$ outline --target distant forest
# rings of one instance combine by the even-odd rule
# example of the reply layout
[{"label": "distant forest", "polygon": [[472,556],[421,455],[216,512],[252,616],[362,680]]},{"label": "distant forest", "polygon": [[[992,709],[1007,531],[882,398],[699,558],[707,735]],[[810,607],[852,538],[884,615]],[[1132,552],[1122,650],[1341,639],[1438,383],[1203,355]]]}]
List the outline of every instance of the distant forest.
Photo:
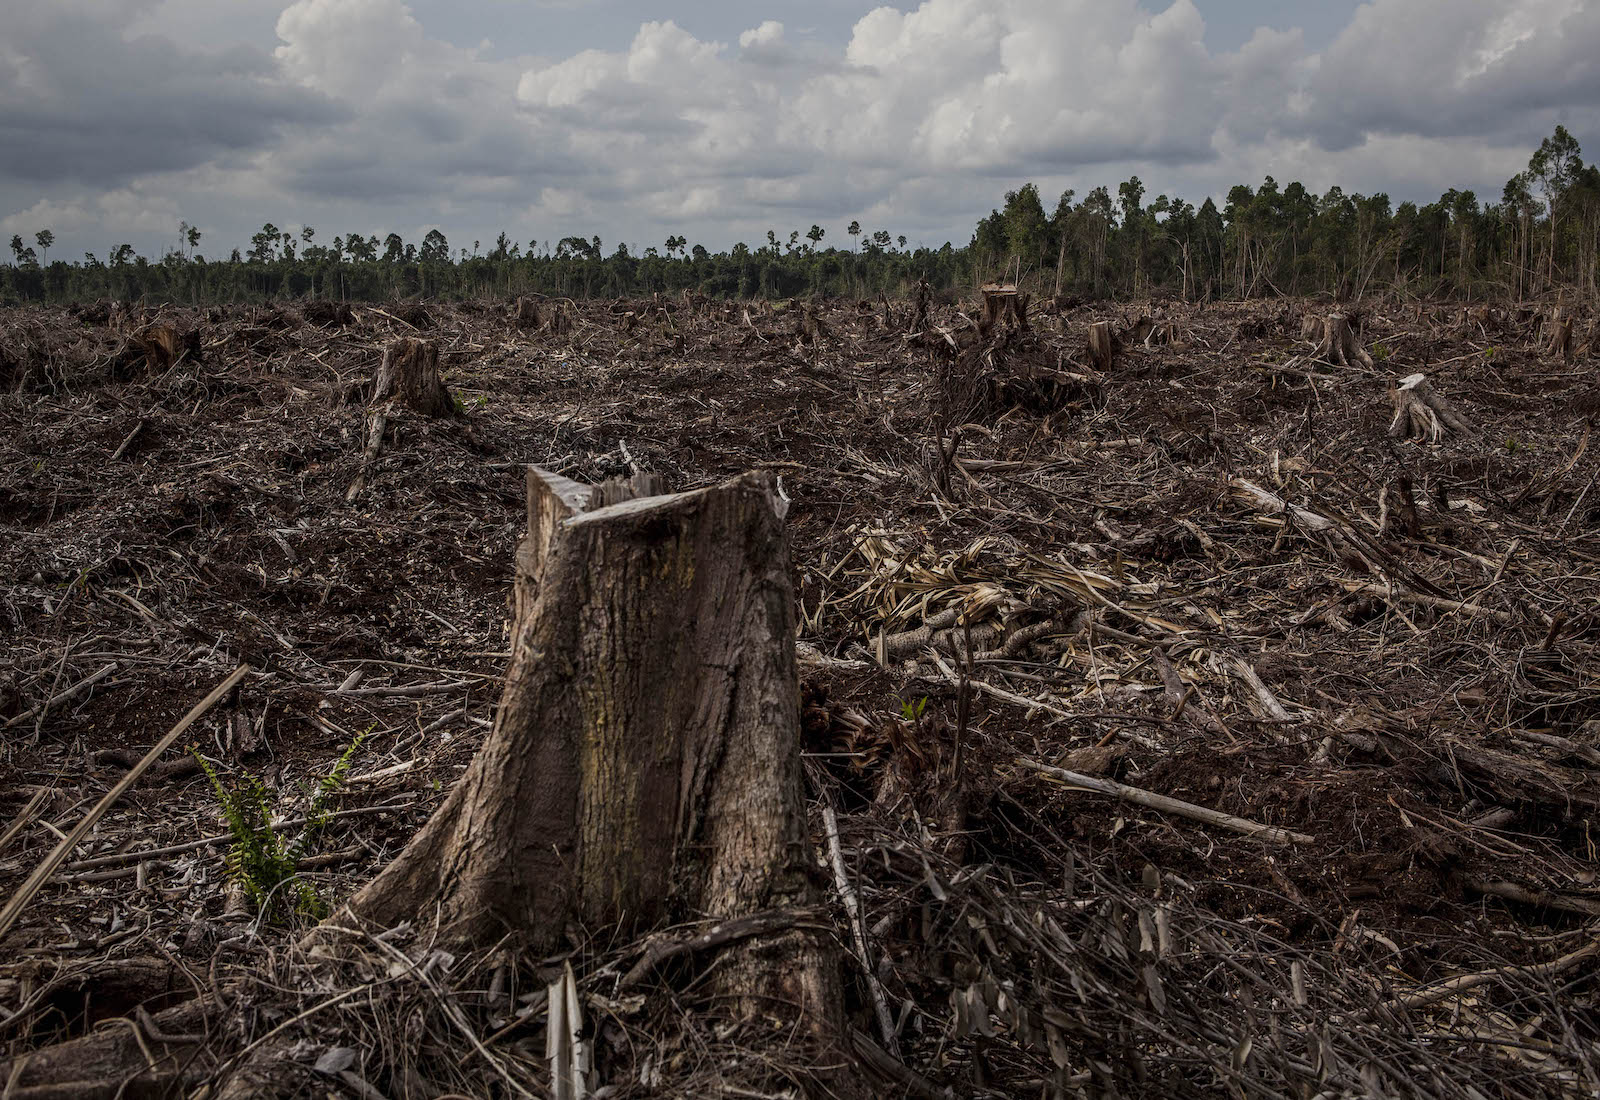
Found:
[{"label": "distant forest", "polygon": [[1004,206],[981,220],[966,247],[908,248],[906,237],[849,224],[849,247],[823,246],[824,228],[767,233],[765,242],[713,253],[676,235],[637,254],[620,244],[608,254],[599,236],[522,244],[503,233],[490,246],[455,247],[436,229],[417,242],[352,234],[324,239],[310,226],[294,236],[269,223],[226,259],[209,259],[201,251],[203,232],[182,222],[178,245],[154,260],[120,244],[104,258],[50,259],[53,232],[41,228],[29,244],[19,233],[10,240],[12,263],[0,267],[0,302],[65,302],[109,297],[198,304],[308,297],[365,301],[522,295],[622,298],[689,291],[717,297],[893,296],[924,279],[940,290],[1015,279],[1036,293],[1090,297],[1245,298],[1322,293],[1345,299],[1388,288],[1415,293],[1525,296],[1564,286],[1594,294],[1600,248],[1600,169],[1582,162],[1579,142],[1560,125],[1493,202],[1454,188],[1425,206],[1331,188],[1319,197],[1297,182],[1234,186],[1221,207],[1208,197],[1199,206],[1162,194],[1149,201],[1138,177],[1078,198],[1070,189],[1049,210],[1033,183],[1006,194]]}]

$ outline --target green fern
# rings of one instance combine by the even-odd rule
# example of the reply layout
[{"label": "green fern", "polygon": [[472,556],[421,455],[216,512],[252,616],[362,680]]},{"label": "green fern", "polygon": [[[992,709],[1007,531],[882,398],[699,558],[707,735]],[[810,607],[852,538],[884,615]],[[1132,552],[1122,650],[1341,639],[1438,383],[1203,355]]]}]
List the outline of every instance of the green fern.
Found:
[{"label": "green fern", "polygon": [[232,788],[225,784],[212,764],[194,748],[189,749],[211,784],[232,841],[225,863],[228,876],[239,884],[256,909],[269,918],[296,917],[319,919],[327,914],[327,904],[309,884],[298,880],[299,869],[330,817],[325,805],[329,796],[340,789],[360,749],[373,727],[366,729],[345,748],[331,770],[312,788],[302,830],[289,842],[271,826],[275,800],[258,777],[246,771]]}]

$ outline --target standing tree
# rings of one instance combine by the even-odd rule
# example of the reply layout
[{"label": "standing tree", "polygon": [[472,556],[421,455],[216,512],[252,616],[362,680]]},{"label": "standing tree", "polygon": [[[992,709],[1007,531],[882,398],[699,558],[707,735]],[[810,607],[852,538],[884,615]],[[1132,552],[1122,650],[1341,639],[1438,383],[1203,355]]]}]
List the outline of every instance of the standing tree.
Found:
[{"label": "standing tree", "polygon": [[448,263],[450,259],[450,254],[448,242],[445,236],[438,228],[429,231],[424,237],[420,257],[422,261]]},{"label": "standing tree", "polygon": [[[852,220],[847,228],[847,232],[853,239],[860,237],[862,230],[858,220]],[[853,241],[853,248],[856,242]]]},{"label": "standing tree", "polygon": [[1555,280],[1555,263],[1558,215],[1558,204],[1582,166],[1579,142],[1559,123],[1552,136],[1543,140],[1529,162],[1528,176],[1538,183],[1546,201],[1550,231],[1547,276],[1552,285]]},{"label": "standing tree", "polygon": [[264,224],[260,231],[252,235],[249,258],[252,262],[265,263],[273,261],[276,257],[280,234],[278,228],[270,222]]},{"label": "standing tree", "polygon": [[36,232],[35,240],[40,250],[42,262],[48,263],[48,251],[55,241],[54,233],[47,228]]}]

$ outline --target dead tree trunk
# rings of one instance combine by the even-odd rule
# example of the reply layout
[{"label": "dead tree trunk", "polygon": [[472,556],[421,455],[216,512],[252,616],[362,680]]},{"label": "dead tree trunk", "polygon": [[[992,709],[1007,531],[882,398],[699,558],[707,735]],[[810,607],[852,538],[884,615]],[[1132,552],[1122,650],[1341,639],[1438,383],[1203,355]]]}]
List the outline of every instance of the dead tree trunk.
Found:
[{"label": "dead tree trunk", "polygon": [[1091,323],[1087,329],[1088,342],[1087,347],[1091,366],[1097,371],[1103,373],[1108,371],[1113,367],[1116,351],[1115,342],[1109,322],[1102,321]]},{"label": "dead tree trunk", "polygon": [[1435,391],[1425,374],[1417,373],[1402,379],[1391,394],[1395,409],[1389,432],[1392,437],[1437,443],[1451,432],[1475,434],[1476,428],[1457,412],[1447,400]]},{"label": "dead tree trunk", "polygon": [[1323,328],[1321,344],[1314,357],[1332,365],[1363,366],[1369,369],[1376,368],[1373,359],[1358,343],[1346,315],[1341,313],[1332,313],[1327,318]]},{"label": "dead tree trunk", "polygon": [[433,417],[446,417],[458,414],[455,402],[440,378],[438,369],[439,353],[437,343],[411,338],[400,338],[389,344],[376,377],[373,397],[374,403],[395,397],[406,407],[420,414]]},{"label": "dead tree trunk", "polygon": [[[658,487],[647,482],[598,490],[534,469],[529,480],[529,529],[518,555],[514,652],[494,729],[451,795],[401,855],[350,901],[355,915],[388,928],[404,920],[435,922],[443,943],[490,944],[509,932],[536,951],[550,949],[574,926],[627,936],[691,914],[731,920],[773,910],[806,910],[820,902],[802,796],[792,589],[780,501],[766,475],[750,475],[692,493],[621,500]],[[798,1013],[816,1037],[838,1039],[839,963],[821,936],[792,928],[726,948],[716,982],[734,1014]]]}]

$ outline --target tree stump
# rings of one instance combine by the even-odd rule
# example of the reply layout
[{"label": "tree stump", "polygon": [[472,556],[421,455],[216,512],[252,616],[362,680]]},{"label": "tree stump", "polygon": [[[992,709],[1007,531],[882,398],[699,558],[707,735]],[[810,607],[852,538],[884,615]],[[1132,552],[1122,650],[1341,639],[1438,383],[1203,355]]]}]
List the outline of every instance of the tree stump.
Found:
[{"label": "tree stump", "polygon": [[[399,856],[349,903],[354,915],[388,928],[406,920],[435,924],[441,944],[492,945],[508,932],[535,951],[551,950],[573,926],[622,938],[691,915],[729,920],[775,910],[804,911],[820,903],[802,794],[790,563],[779,498],[768,475],[751,474],[696,492],[619,500],[660,486],[647,478],[595,489],[537,470],[529,471],[529,529],[518,554],[513,655],[494,729],[449,798]],[[831,1043],[841,1035],[839,961],[824,936],[792,927],[725,947],[713,985],[734,1015],[799,1015],[814,1038]]]},{"label": "tree stump", "polygon": [[1091,366],[1098,372],[1104,373],[1109,371],[1113,366],[1117,348],[1109,322],[1102,321],[1089,324],[1087,328],[1088,343],[1087,348]]},{"label": "tree stump", "polygon": [[571,312],[565,302],[557,302],[554,306],[548,320],[548,330],[555,335],[564,335],[570,332],[574,326]]},{"label": "tree stump", "polygon": [[514,323],[517,328],[527,330],[537,330],[542,324],[535,299],[527,297],[518,297],[516,305]]},{"label": "tree stump", "polygon": [[981,335],[987,337],[997,326],[1002,324],[1019,332],[1028,332],[1027,310],[1029,302],[1029,295],[1008,284],[989,284],[980,288],[983,296],[983,308],[978,324]]},{"label": "tree stump", "polygon": [[458,413],[455,402],[440,378],[438,369],[439,353],[437,343],[411,338],[400,338],[388,344],[374,384],[373,403],[393,398],[413,411],[431,417],[448,417]]},{"label": "tree stump", "polygon": [[1331,365],[1362,366],[1372,370],[1375,366],[1373,359],[1359,344],[1345,314],[1336,312],[1328,315],[1322,329],[1321,344],[1313,356]]},{"label": "tree stump", "polygon": [[796,313],[795,328],[795,337],[798,343],[805,345],[815,344],[819,339],[831,335],[829,328],[821,319],[814,303],[808,302],[800,302]]},{"label": "tree stump", "polygon": [[1546,349],[1546,354],[1553,358],[1559,358],[1565,361],[1570,361],[1573,355],[1574,339],[1574,319],[1571,311],[1558,306],[1551,318]]},{"label": "tree stump", "polygon": [[1393,438],[1439,443],[1449,432],[1476,434],[1476,428],[1456,411],[1446,399],[1435,391],[1425,374],[1418,373],[1405,377],[1390,393],[1396,409],[1388,431]]},{"label": "tree stump", "polygon": [[930,311],[933,297],[931,287],[925,278],[919,281],[914,288],[912,302],[913,309],[908,331],[909,336],[923,334],[930,326]]}]

